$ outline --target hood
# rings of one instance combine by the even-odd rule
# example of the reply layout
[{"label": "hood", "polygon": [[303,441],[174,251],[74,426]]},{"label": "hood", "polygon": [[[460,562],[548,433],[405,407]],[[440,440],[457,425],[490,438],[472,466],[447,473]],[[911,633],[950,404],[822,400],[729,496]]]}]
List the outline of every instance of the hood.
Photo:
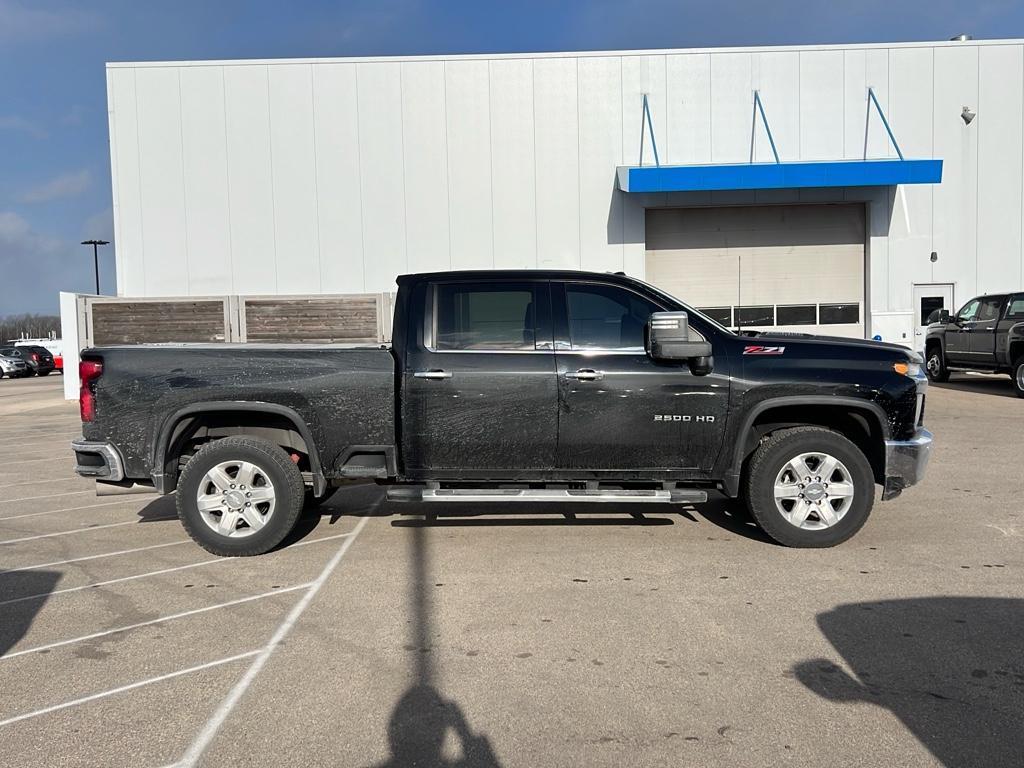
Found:
[{"label": "hood", "polygon": [[791,332],[769,332],[749,331],[738,335],[741,340],[745,337],[756,339],[759,344],[767,345],[771,344],[799,346],[809,345],[816,346],[830,346],[868,350],[889,354],[896,353],[903,356],[908,360],[915,360],[920,361],[920,356],[909,348],[895,343],[864,339]]}]

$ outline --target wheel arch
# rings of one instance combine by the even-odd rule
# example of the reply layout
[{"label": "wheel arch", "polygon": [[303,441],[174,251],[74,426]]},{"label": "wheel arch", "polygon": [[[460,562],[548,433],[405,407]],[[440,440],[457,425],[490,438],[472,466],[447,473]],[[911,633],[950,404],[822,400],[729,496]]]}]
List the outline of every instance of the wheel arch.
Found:
[{"label": "wheel arch", "polygon": [[888,418],[884,410],[876,403],[850,397],[821,395],[817,396],[794,396],[774,398],[755,404],[745,416],[735,437],[730,465],[723,476],[723,488],[726,494],[734,497],[738,495],[744,465],[764,437],[779,430],[799,426],[819,426],[832,429],[853,442],[866,456],[871,466],[876,482],[884,482],[885,464],[885,442],[890,436]]},{"label": "wheel arch", "polygon": [[[314,492],[321,496],[327,488],[318,448],[308,425],[300,414],[290,407],[275,403],[218,401],[193,404],[180,408],[164,421],[158,432],[154,447],[152,471],[155,486],[160,493],[169,493],[175,490],[178,478],[177,461],[186,442],[197,429],[220,420],[217,429],[227,435],[250,435],[256,437],[268,437],[268,432],[280,435],[293,432],[299,445],[291,442],[277,443],[288,447],[302,448],[309,458]],[[243,423],[246,417],[270,417],[271,422],[264,426]]]}]

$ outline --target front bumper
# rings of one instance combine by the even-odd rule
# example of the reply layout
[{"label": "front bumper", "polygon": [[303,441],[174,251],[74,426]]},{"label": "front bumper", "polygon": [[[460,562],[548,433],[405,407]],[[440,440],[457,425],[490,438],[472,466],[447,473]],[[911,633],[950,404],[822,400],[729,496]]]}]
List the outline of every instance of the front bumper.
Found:
[{"label": "front bumper", "polygon": [[76,461],[75,471],[79,475],[109,482],[118,482],[125,478],[123,461],[117,448],[110,443],[103,441],[89,441],[81,438],[71,442],[72,449],[75,453]]},{"label": "front bumper", "polygon": [[932,433],[920,426],[911,439],[903,441],[889,440],[885,441],[886,454],[885,471],[885,479],[882,496],[883,501],[897,497],[905,489],[920,482],[925,473],[930,456],[933,440]]}]

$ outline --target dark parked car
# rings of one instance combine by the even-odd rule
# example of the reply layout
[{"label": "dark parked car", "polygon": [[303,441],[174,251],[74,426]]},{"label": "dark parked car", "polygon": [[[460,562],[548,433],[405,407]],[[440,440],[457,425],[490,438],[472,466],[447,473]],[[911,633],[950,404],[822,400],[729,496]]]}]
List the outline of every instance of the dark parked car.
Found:
[{"label": "dark parked car", "polygon": [[54,357],[48,350],[40,346],[20,345],[10,347],[0,348],[0,355],[20,358],[26,363],[31,375],[48,376],[55,368]]},{"label": "dark parked car", "polygon": [[989,295],[972,298],[954,316],[945,310],[936,312],[927,330],[926,343],[926,365],[929,378],[936,382],[947,382],[951,371],[968,371],[1010,374],[1017,395],[1024,398],[1024,292]]},{"label": "dark parked car", "polygon": [[346,348],[335,345],[146,345],[87,349],[82,353],[80,402],[84,437],[73,444],[79,474],[97,478],[104,491],[177,491],[177,509],[188,534],[209,551],[224,555],[257,555],[279,544],[296,523],[305,499],[345,483],[374,481],[390,486],[390,499],[480,505],[490,502],[528,502],[558,508],[557,502],[703,502],[712,490],[744,499],[754,519],[776,542],[799,547],[829,547],[848,539],[867,521],[878,484],[887,500],[922,478],[933,439],[922,423],[927,384],[919,356],[898,345],[797,334],[739,336],[652,286],[621,275],[563,271],[497,271],[420,274],[400,277],[391,347]]}]

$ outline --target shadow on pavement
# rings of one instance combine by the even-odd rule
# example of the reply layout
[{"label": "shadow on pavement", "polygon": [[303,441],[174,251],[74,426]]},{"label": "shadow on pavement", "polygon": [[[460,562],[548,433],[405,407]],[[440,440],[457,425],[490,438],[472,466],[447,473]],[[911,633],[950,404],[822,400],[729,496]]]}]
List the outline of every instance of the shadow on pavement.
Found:
[{"label": "shadow on pavement", "polygon": [[953,373],[949,381],[942,383],[930,382],[929,386],[941,389],[972,393],[1006,397],[1018,399],[1013,387],[1013,383],[1008,376],[982,376],[960,375]]},{"label": "shadow on pavement", "polygon": [[937,597],[847,604],[817,616],[821,631],[852,669],[853,677],[826,659],[804,660],[793,669],[796,677],[817,695],[837,703],[869,703],[889,709],[945,766],[1021,766],[1024,762],[1024,599],[973,597]]},{"label": "shadow on pavement", "polygon": [[[432,626],[432,610],[428,589],[430,578],[428,532],[418,527],[409,531],[410,586],[409,591],[411,635],[409,641],[416,650],[413,654],[412,682],[400,697],[391,713],[387,726],[387,738],[390,751],[389,759],[374,768],[405,768],[410,765],[428,768],[497,768],[500,764],[487,737],[473,732],[463,712],[456,702],[445,698],[440,692],[433,660],[433,645],[437,637]],[[445,754],[446,741],[450,743],[449,735],[454,737],[456,754]]]},{"label": "shadow on pavement", "polygon": [[[38,599],[27,600],[0,607],[0,658],[12,648],[25,636],[35,618],[46,602],[46,596]],[[26,595],[47,595],[54,590],[61,577],[60,572],[41,570],[0,572],[0,601],[17,597],[16,593]]]}]

